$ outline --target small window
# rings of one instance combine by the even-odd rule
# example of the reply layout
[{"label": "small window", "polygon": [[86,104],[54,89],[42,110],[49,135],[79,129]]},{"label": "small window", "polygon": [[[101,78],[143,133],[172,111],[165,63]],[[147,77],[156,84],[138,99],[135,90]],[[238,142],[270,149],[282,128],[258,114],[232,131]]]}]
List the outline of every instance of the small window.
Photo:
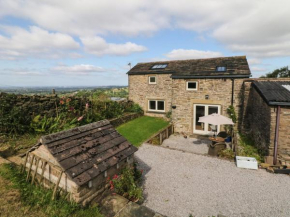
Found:
[{"label": "small window", "polygon": [[152,111],[157,111],[164,112],[165,110],[165,104],[163,100],[149,100],[149,109],[147,110]]},{"label": "small window", "polygon": [[186,89],[189,90],[197,90],[198,88],[198,82],[187,82],[187,84]]},{"label": "small window", "polygon": [[150,76],[149,79],[149,84],[156,84],[156,77],[154,76]]},{"label": "small window", "polygon": [[165,69],[166,68],[168,64],[157,64],[155,65],[154,65],[150,68],[153,69]]},{"label": "small window", "polygon": [[217,72],[222,72],[227,71],[227,67],[225,66],[217,66],[216,69]]}]

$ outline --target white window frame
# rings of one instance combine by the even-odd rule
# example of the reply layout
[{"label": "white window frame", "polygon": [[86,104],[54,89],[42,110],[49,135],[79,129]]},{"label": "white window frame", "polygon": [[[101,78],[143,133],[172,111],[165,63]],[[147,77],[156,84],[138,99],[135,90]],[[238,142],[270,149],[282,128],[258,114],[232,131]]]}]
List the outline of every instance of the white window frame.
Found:
[{"label": "white window frame", "polygon": [[[148,78],[149,84],[157,84],[156,79],[156,76],[149,76]],[[154,77],[155,78],[155,82],[151,82],[150,79],[152,77]]]},{"label": "white window frame", "polygon": [[[205,125],[205,129],[204,131],[200,130],[197,130],[196,127],[195,123],[196,121],[196,106],[204,106],[205,108],[205,116],[209,115],[208,114],[208,107],[213,106],[218,108],[218,114],[221,114],[221,105],[215,104],[193,104],[193,132],[194,134],[207,135],[211,135],[212,132],[209,129],[209,124],[206,123]],[[217,129],[217,133],[221,132],[220,131],[220,126],[218,126]]]},{"label": "white window frame", "polygon": [[[198,89],[198,82],[196,81],[187,81],[186,84],[186,90],[193,91],[199,90]],[[188,84],[191,83],[196,83],[196,88],[188,88]]]},{"label": "white window frame", "polygon": [[[165,112],[165,100],[148,100],[148,111],[161,112]],[[164,103],[164,110],[158,110],[158,102],[161,101]],[[155,101],[155,108],[157,109],[150,109],[150,101]]]}]

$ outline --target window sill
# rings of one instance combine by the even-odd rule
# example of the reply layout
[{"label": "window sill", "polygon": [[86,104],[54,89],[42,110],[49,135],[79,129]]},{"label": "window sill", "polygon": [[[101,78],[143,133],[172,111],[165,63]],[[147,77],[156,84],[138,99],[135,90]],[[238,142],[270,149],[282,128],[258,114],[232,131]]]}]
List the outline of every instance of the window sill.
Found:
[{"label": "window sill", "polygon": [[162,114],[166,114],[166,112],[164,111],[146,111],[146,113],[151,113]]}]

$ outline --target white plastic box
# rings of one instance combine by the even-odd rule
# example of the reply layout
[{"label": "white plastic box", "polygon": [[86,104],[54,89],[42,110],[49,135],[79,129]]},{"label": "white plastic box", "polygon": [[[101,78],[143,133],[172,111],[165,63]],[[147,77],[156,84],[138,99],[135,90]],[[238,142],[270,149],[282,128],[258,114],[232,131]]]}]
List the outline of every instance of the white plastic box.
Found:
[{"label": "white plastic box", "polygon": [[241,168],[252,169],[258,169],[258,163],[256,159],[252,157],[248,157],[236,156],[236,161],[237,167]]}]

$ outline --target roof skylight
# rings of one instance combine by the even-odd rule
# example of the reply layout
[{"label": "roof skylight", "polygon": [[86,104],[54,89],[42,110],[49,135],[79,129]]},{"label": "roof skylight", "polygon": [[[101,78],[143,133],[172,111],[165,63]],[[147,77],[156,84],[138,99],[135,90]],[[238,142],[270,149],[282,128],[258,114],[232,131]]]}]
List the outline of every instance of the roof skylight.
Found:
[{"label": "roof skylight", "polygon": [[168,64],[155,64],[157,65],[152,65],[154,66],[150,69],[165,69],[166,68]]},{"label": "roof skylight", "polygon": [[225,66],[217,66],[216,69],[217,72],[223,72],[227,71],[227,67]]}]

